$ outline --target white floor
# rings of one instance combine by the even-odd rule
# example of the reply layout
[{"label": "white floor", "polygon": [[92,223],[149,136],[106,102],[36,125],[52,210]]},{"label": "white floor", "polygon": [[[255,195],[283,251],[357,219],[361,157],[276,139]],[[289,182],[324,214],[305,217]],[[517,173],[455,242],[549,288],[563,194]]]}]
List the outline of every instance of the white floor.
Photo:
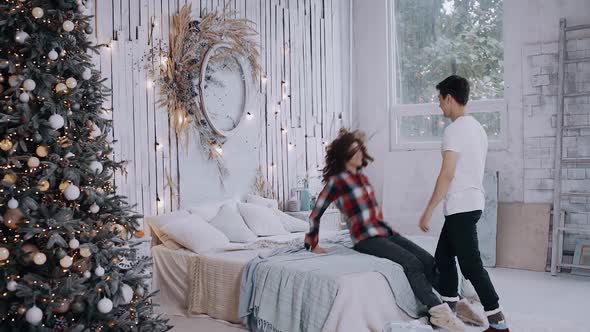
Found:
[{"label": "white floor", "polygon": [[[527,271],[504,269],[490,269],[489,271],[501,299],[501,304],[507,316],[511,331],[520,332],[590,332],[590,278],[562,274],[558,277],[553,277],[546,273],[540,273]],[[175,326],[174,331],[233,332],[243,332],[244,329],[205,317],[187,318],[188,317],[170,316],[171,324]],[[470,332],[482,331],[482,329],[472,328]]]}]

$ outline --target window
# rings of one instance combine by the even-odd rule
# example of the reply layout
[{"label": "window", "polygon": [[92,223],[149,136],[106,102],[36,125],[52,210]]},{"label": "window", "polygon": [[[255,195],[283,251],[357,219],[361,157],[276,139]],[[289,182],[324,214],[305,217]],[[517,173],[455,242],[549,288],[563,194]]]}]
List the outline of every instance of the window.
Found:
[{"label": "window", "polygon": [[389,16],[391,85],[390,98],[392,112],[391,141],[392,150],[401,149],[425,149],[438,148],[445,128],[449,121],[443,118],[438,105],[438,92],[434,86],[452,73],[463,76],[470,80],[471,90],[468,111],[482,123],[488,134],[491,148],[504,147],[506,140],[506,108],[502,99],[504,90],[503,71],[502,21],[502,0],[396,0],[390,2]]}]

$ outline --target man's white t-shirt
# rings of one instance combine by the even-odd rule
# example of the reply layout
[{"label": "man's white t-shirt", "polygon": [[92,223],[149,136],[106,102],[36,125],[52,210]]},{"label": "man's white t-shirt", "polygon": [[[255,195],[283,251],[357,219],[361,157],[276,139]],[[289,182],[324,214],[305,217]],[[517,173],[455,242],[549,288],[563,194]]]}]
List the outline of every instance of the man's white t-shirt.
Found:
[{"label": "man's white t-shirt", "polygon": [[463,212],[467,212],[477,210],[483,210],[485,205],[485,193],[483,187],[483,178],[488,144],[486,132],[478,121],[471,116],[460,116],[445,129],[442,146],[442,151],[455,151],[458,155],[454,178],[451,182],[448,192],[445,197],[444,204],[444,212],[445,216]]}]

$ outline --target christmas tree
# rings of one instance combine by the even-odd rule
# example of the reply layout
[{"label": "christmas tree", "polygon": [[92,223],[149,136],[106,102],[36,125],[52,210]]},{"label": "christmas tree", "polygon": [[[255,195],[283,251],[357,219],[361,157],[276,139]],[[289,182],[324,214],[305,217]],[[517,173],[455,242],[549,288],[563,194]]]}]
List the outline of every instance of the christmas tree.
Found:
[{"label": "christmas tree", "polygon": [[146,257],[138,257],[132,239],[142,236],[138,218],[124,198],[117,195],[112,175],[124,165],[112,160],[111,115],[101,107],[108,93],[98,72],[93,70],[90,53],[98,48],[88,40],[92,32],[91,19],[82,0],[1,0],[0,8],[0,217],[0,331],[164,331],[170,329],[166,320],[154,314],[147,282],[150,260]]}]

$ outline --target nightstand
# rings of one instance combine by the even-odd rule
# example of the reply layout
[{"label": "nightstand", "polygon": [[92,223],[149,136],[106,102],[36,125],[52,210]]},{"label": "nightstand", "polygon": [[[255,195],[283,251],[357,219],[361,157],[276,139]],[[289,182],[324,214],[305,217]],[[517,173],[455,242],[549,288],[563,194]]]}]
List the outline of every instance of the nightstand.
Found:
[{"label": "nightstand", "polygon": [[[346,229],[346,224],[339,210],[335,209],[327,209],[322,216],[320,223],[321,223],[320,229],[323,230],[337,231],[338,230]],[[294,217],[308,222],[311,211],[306,211],[290,212],[284,212]]]}]

